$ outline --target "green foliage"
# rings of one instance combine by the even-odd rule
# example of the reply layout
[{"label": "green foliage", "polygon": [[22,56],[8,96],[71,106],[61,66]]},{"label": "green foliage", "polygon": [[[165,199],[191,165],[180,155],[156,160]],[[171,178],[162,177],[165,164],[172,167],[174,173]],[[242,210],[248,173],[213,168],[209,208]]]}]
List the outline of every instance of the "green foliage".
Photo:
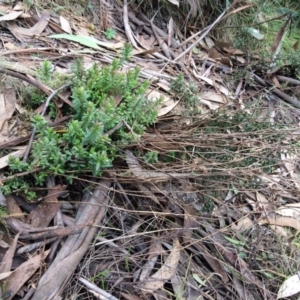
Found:
[{"label": "green foliage", "polygon": [[129,61],[132,56],[132,49],[130,44],[126,43],[125,46],[122,51],[122,57],[120,61],[122,63],[126,62],[124,61]]},{"label": "green foliage", "polygon": [[[54,67],[51,62],[46,60],[42,62],[41,66],[37,69],[36,74],[37,78],[51,88],[55,89],[59,87],[67,80],[69,75],[60,74],[54,71]],[[30,110],[33,110],[40,106],[43,102],[44,103],[47,97],[41,90],[33,86],[29,86],[21,90],[22,97],[24,100],[26,108]],[[55,109],[52,103],[50,105],[51,117],[55,118]]]},{"label": "green foliage", "polygon": [[7,208],[4,206],[0,206],[0,220],[5,219],[3,218],[7,217],[8,213]]},{"label": "green foliage", "polygon": [[150,151],[148,152],[144,155],[144,159],[146,162],[151,164],[159,162],[158,161],[158,152],[154,151]]},{"label": "green foliage", "polygon": [[196,107],[196,105],[198,101],[198,94],[199,94],[197,86],[193,84],[189,84],[185,81],[184,77],[181,73],[176,79],[171,82],[171,86],[170,87],[171,91],[175,94],[177,98],[181,99],[182,101],[185,105],[185,114],[189,116],[192,116],[198,114],[199,112]]},{"label": "green foliage", "polygon": [[99,272],[93,276],[92,276],[90,280],[93,282],[95,282],[99,280],[100,280],[101,284],[101,287],[104,291],[105,289],[105,283],[110,274],[110,271],[107,269],[106,269],[101,272]]},{"label": "green foliage", "polygon": [[51,79],[53,72],[53,66],[50,61],[47,61],[47,60],[43,62],[41,66],[37,71],[37,77],[42,81],[46,83],[49,83]]},{"label": "green foliage", "polygon": [[[74,111],[72,120],[66,124],[63,130],[56,131],[55,128],[48,127],[48,122],[38,114],[32,117],[33,126],[36,130],[36,139],[33,145],[27,163],[15,158],[10,158],[9,165],[9,170],[6,175],[11,176],[19,172],[29,171],[31,175],[23,177],[17,177],[7,182],[1,189],[5,194],[13,192],[22,192],[32,197],[29,193],[30,185],[43,185],[48,175],[53,174],[62,178],[71,173],[75,176],[86,173],[91,173],[95,176],[100,176],[103,169],[111,167],[117,151],[122,144],[129,143],[139,137],[147,127],[155,122],[157,115],[157,110],[160,99],[149,103],[146,97],[148,82],[140,82],[138,68],[125,72],[121,71],[122,61],[130,57],[131,49],[124,49],[125,54],[121,60],[116,60],[109,66],[99,68],[95,65],[85,72],[81,60],[76,61],[72,68],[74,74],[72,80],[72,98]],[[51,79],[51,65],[45,62],[39,71],[39,75],[45,80]],[[127,125],[115,130],[110,136],[106,133],[121,122]]]},{"label": "green foliage", "polygon": [[116,31],[111,28],[108,28],[105,32],[105,37],[108,39],[114,39],[116,36]]}]

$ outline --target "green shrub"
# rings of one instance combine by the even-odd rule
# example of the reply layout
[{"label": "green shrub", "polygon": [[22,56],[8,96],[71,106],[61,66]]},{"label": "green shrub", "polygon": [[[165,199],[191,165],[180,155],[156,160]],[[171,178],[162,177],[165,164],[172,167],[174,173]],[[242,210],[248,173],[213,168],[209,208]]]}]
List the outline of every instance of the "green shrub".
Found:
[{"label": "green shrub", "polygon": [[[99,68],[95,65],[85,72],[81,61],[77,61],[73,67],[74,74],[71,87],[74,110],[72,120],[66,124],[64,130],[59,130],[49,127],[47,121],[39,115],[32,116],[32,121],[37,133],[31,152],[26,163],[14,158],[10,159],[8,171],[6,175],[10,176],[19,172],[28,172],[32,174],[24,177],[18,177],[7,181],[1,189],[4,193],[17,192],[26,192],[32,199],[33,193],[29,195],[30,185],[38,184],[43,185],[49,174],[59,175],[71,181],[72,177],[91,172],[95,176],[100,176],[103,169],[111,167],[114,159],[121,146],[139,138],[146,128],[155,122],[157,115],[157,110],[160,100],[149,102],[146,96],[146,92],[148,88],[148,81],[140,82],[138,68],[124,72],[121,69],[124,60],[114,60],[111,65]],[[44,69],[44,74],[51,72],[48,64]],[[129,49],[126,49],[124,55],[129,57]],[[115,127],[120,124],[124,126]]]}]

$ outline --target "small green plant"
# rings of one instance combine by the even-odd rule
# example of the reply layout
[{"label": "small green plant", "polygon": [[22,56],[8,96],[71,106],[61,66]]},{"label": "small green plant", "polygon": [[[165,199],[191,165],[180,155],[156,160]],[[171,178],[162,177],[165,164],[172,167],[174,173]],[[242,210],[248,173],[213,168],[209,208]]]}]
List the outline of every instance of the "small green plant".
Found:
[{"label": "small green plant", "polygon": [[189,84],[185,81],[184,77],[181,73],[176,79],[171,82],[170,90],[171,88],[171,90],[177,98],[181,99],[185,106],[185,109],[184,114],[188,116],[192,116],[198,114],[199,112],[197,109],[196,105],[199,100],[198,101],[199,94],[197,86],[193,84]]},{"label": "small green plant", "polygon": [[[27,162],[23,162],[17,158],[10,158],[7,176],[12,176],[19,172],[27,172],[31,175],[9,179],[1,189],[5,194],[13,192],[22,192],[31,198],[35,196],[30,189],[32,185],[44,185],[46,179],[50,173],[72,181],[70,174],[77,176],[86,173],[91,173],[95,176],[100,176],[103,169],[111,167],[119,148],[137,139],[145,130],[149,126],[155,122],[160,101],[148,102],[146,95],[148,83],[139,81],[139,69],[135,68],[126,72],[121,71],[122,62],[130,56],[131,50],[127,45],[124,50],[124,57],[120,60],[114,60],[110,66],[99,68],[95,65],[85,72],[81,61],[76,61],[72,69],[74,73],[71,86],[74,112],[72,120],[66,124],[64,129],[56,131],[55,128],[48,127],[46,119],[39,115],[33,116],[31,120],[36,132],[36,138]],[[39,71],[39,75],[45,80],[51,79],[51,65],[45,62]],[[123,127],[113,130],[120,123]],[[117,98],[120,103],[116,106]]]},{"label": "small green plant", "polygon": [[93,282],[94,282],[98,279],[102,280],[101,281],[101,287],[104,291],[105,289],[105,283],[108,278],[110,274],[109,270],[107,269],[106,269],[103,271],[98,273],[93,276],[92,276],[90,280]]},{"label": "small green plant", "polygon": [[105,32],[105,37],[110,40],[110,39],[114,39],[116,36],[116,31],[114,29],[110,28],[108,28]]},{"label": "small green plant", "polygon": [[146,162],[151,164],[159,162],[158,161],[158,152],[154,151],[151,151],[147,152],[144,156],[145,163]]},{"label": "small green plant", "polygon": [[[45,60],[37,70],[36,73],[37,78],[51,88],[55,89],[61,86],[65,81],[69,79],[69,75],[63,74],[58,73],[54,71],[54,67],[50,61]],[[27,87],[22,89],[21,92],[22,97],[24,100],[26,108],[30,110],[33,110],[40,106],[43,102],[44,103],[47,97],[41,90],[37,88],[32,86]],[[54,104],[50,103],[51,115],[54,119],[56,115]]]},{"label": "small green plant", "polygon": [[8,215],[9,214],[6,207],[4,206],[0,206],[0,220],[3,224],[2,220],[5,219]]},{"label": "small green plant", "polygon": [[53,66],[51,62],[46,60],[42,63],[40,68],[37,71],[37,77],[41,80],[46,83],[49,83],[52,78],[53,70]]}]

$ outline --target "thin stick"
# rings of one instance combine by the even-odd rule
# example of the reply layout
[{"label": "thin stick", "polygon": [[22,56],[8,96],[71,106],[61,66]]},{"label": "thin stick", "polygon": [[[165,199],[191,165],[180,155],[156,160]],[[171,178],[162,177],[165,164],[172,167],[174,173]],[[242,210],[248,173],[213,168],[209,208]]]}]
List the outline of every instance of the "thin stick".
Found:
[{"label": "thin stick", "polygon": [[[8,75],[25,81],[33,85],[41,90],[47,95],[49,95],[52,90],[38,80],[27,75],[24,75],[18,72],[6,69],[4,69],[0,67],[0,73]],[[64,102],[72,107],[73,107],[72,102],[65,98],[66,97],[59,96],[60,99]]]},{"label": "thin stick", "polygon": [[212,30],[214,26],[222,20],[224,16],[226,17],[230,16],[228,15],[225,16],[225,13],[229,10],[236,4],[237,0],[234,0],[232,4],[226,9],[224,11],[211,25],[207,26],[204,30],[196,34],[198,34],[202,33],[200,37],[191,45],[183,52],[177,57],[173,60],[176,61],[180,59],[180,58],[191,51],[206,35]]},{"label": "thin stick", "polygon": [[128,5],[127,0],[124,0],[123,9],[123,20],[124,24],[125,32],[128,38],[135,49],[139,49],[138,48],[137,44],[134,38],[129,24],[128,13]]},{"label": "thin stick", "polygon": [[205,37],[218,22],[221,21],[221,20],[227,11],[226,9],[210,26],[209,25],[205,31],[204,29],[204,31],[199,38],[184,51],[173,60],[176,61],[180,59],[180,58],[188,53]]},{"label": "thin stick", "polygon": [[108,300],[119,300],[119,299],[110,294],[105,291],[101,289],[97,286],[85,279],[81,277],[80,276],[78,280],[82,283],[89,289],[94,291],[104,297]]}]

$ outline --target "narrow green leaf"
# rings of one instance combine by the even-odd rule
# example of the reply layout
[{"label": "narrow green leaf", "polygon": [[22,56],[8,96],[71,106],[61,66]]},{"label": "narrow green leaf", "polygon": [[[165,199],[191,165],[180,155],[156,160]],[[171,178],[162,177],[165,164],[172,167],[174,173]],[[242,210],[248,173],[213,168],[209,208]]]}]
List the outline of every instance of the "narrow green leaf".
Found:
[{"label": "narrow green leaf", "polygon": [[48,36],[50,38],[62,39],[66,39],[71,41],[76,42],[82,45],[98,50],[100,49],[98,45],[99,41],[92,37],[86,36],[77,35],[65,34],[56,34]]},{"label": "narrow green leaf", "polygon": [[242,246],[243,246],[246,244],[242,242],[231,238],[226,236],[223,237],[231,243],[235,245]]},{"label": "narrow green leaf", "polygon": [[199,286],[205,286],[206,285],[206,281],[204,281],[200,278],[198,274],[193,273],[192,275],[195,280],[201,285]]},{"label": "narrow green leaf", "polygon": [[233,189],[235,195],[237,195],[239,192],[237,188],[232,184],[230,185],[232,185],[232,189]]}]

